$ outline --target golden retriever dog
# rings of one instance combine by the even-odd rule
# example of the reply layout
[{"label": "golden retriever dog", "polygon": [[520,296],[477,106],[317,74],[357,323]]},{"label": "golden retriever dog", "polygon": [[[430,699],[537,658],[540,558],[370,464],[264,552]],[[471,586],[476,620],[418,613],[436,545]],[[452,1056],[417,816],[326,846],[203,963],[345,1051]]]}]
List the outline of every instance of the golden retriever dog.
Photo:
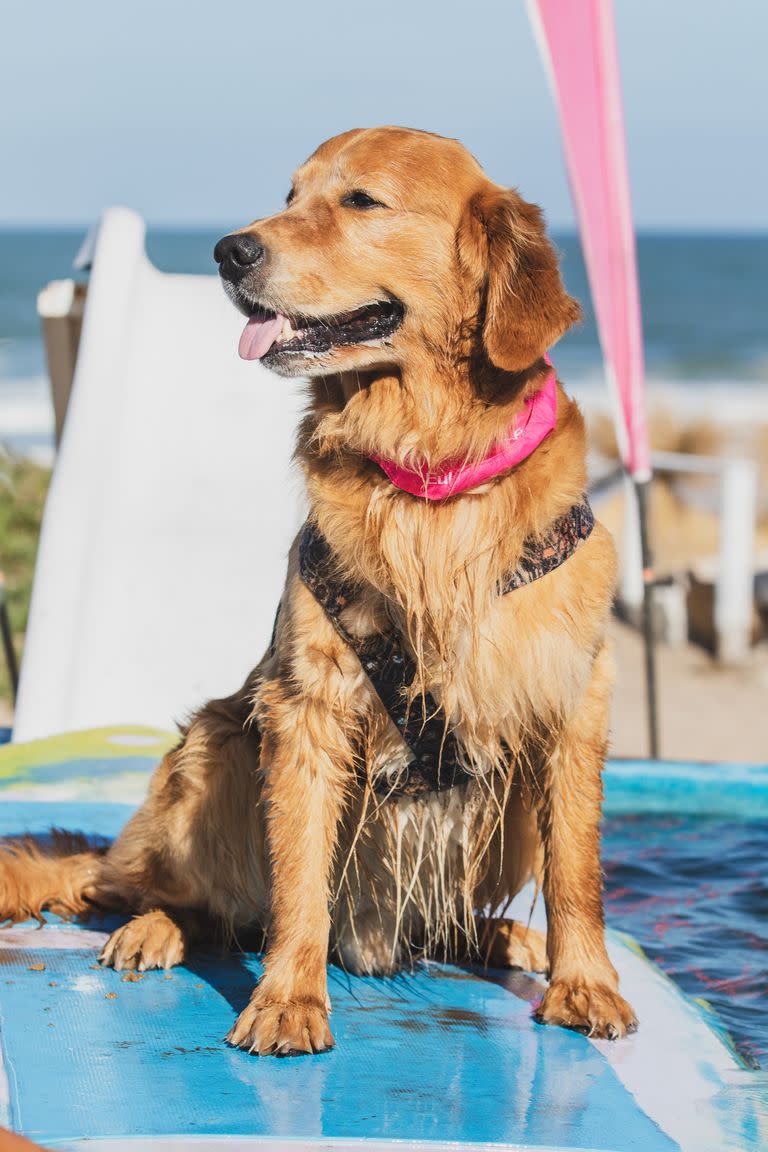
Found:
[{"label": "golden retriever dog", "polygon": [[[546,352],[579,317],[578,306],[565,292],[539,209],[489,179],[460,143],[416,130],[388,127],[347,132],[323,144],[296,173],[285,209],[221,240],[215,251],[225,289],[247,318],[239,352],[284,376],[308,376],[310,402],[295,449],[308,489],[309,518],[291,553],[271,648],[238,692],[205,705],[190,720],[152,778],[147,799],[106,854],[68,849],[46,856],[28,844],[7,845],[0,866],[0,914],[15,921],[48,908],[79,915],[92,905],[125,909],[135,915],[108,940],[100,960],[118,970],[179,965],[196,939],[217,928],[230,938],[255,926],[267,941],[263,976],[226,1039],[256,1054],[312,1053],[332,1047],[326,972],[329,955],[352,973],[387,974],[422,956],[549,972],[537,1020],[616,1039],[637,1027],[605,949],[599,827],[612,669],[605,636],[615,577],[615,548],[586,505],[585,433],[579,409],[556,381]],[[547,937],[504,917],[505,906],[532,876],[544,887]],[[529,415],[544,404],[552,421],[525,449]]]}]

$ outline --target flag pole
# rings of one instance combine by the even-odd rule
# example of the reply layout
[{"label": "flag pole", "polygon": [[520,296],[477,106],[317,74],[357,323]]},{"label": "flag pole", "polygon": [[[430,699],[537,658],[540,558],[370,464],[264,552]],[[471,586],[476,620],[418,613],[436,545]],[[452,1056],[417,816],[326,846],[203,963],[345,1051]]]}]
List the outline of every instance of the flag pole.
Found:
[{"label": "flag pole", "polygon": [[642,625],[643,636],[649,755],[653,759],[658,759],[660,754],[658,723],[654,606],[654,595],[655,575],[648,526],[648,513],[651,479],[632,478],[637,504],[640,535],[643,582]]},{"label": "flag pole", "polygon": [[616,426],[621,456],[634,487],[640,535],[643,582],[642,614],[650,753],[656,758],[659,748],[654,626],[654,578],[648,527],[648,497],[652,472],[645,413],[642,333],[634,233],[632,220],[617,49],[612,0],[583,0],[578,4],[567,4],[559,0],[527,0],[532,27],[553,92],[561,126],[566,161],[575,202],[600,341],[611,387],[618,404]]}]

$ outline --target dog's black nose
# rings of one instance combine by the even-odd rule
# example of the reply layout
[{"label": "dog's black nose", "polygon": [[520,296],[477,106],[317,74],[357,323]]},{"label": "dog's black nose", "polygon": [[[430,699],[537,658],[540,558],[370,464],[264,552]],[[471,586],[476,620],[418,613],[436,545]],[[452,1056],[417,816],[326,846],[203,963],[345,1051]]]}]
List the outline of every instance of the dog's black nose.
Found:
[{"label": "dog's black nose", "polygon": [[265,250],[255,237],[249,234],[235,234],[223,237],[216,245],[214,251],[214,259],[219,265],[219,270],[221,277],[234,283],[239,281],[248,271],[252,267],[263,259]]}]

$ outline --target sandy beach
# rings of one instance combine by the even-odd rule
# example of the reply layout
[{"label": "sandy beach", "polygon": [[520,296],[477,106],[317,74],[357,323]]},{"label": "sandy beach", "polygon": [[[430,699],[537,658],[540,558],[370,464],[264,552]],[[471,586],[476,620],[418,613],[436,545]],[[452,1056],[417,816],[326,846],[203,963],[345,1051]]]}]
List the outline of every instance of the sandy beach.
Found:
[{"label": "sandy beach", "polygon": [[[737,669],[720,666],[700,647],[688,644],[680,647],[657,646],[658,701],[661,756],[665,759],[755,763],[765,764],[768,756],[768,644],[755,646],[747,665]],[[612,707],[610,754],[619,758],[648,755],[642,639],[639,632],[614,618],[610,630],[614,646],[617,674]]]}]

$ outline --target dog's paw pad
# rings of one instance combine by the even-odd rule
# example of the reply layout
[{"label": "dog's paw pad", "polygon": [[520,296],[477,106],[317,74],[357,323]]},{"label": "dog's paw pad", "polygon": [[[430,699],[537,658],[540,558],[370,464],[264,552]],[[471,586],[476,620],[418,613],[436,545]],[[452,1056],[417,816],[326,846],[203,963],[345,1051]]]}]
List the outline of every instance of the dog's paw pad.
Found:
[{"label": "dog's paw pad", "polygon": [[535,1015],[536,1020],[541,1023],[561,1026],[581,1032],[591,1037],[616,1040],[637,1030],[637,1020],[631,1006],[614,990],[603,984],[572,983],[556,980],[550,984]]}]

